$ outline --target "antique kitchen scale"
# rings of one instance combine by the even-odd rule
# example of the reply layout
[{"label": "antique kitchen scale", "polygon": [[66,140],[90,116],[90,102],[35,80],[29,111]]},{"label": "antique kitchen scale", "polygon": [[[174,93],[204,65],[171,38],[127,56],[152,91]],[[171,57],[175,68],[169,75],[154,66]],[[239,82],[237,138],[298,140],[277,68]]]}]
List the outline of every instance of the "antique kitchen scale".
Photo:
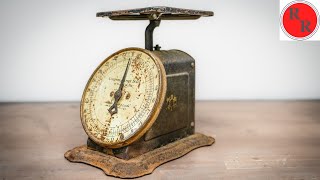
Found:
[{"label": "antique kitchen scale", "polygon": [[195,60],[185,52],[178,50],[160,50],[160,46],[153,47],[153,30],[160,25],[160,20],[190,20],[197,19],[203,16],[213,16],[213,12],[164,7],[150,7],[137,9],[103,12],[97,13],[97,17],[108,17],[113,20],[150,20],[145,32],[145,49],[139,48],[126,48],[114,53],[101,63],[93,73],[86,86],[82,98],[80,111],[82,126],[89,137],[86,145],[77,147],[65,153],[65,157],[72,162],[82,162],[100,168],[108,175],[124,178],[132,178],[150,174],[159,165],[178,158],[199,147],[213,145],[214,138],[194,132],[195,126]]}]

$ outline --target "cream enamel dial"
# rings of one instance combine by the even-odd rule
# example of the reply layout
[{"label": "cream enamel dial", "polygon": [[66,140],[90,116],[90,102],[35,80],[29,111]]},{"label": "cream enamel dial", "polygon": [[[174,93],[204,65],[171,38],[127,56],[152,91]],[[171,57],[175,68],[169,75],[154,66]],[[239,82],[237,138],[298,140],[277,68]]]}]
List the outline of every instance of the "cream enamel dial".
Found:
[{"label": "cream enamel dial", "polygon": [[106,59],[95,71],[88,82],[83,94],[81,102],[81,119],[83,127],[90,138],[97,143],[105,147],[116,148],[124,146],[129,144],[140,138],[151,126],[157,117],[162,106],[166,89],[166,79],[164,67],[159,59],[147,50],[136,48],[128,48],[117,52]]}]

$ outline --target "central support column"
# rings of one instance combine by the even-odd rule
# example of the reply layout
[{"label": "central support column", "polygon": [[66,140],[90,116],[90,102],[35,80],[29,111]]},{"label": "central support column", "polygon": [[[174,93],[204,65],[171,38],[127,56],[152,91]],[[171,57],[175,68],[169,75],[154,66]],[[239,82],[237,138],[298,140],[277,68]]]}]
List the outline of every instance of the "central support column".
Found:
[{"label": "central support column", "polygon": [[145,49],[152,51],[153,51],[153,33],[154,29],[160,25],[160,20],[150,20],[150,24],[147,27],[145,31]]}]

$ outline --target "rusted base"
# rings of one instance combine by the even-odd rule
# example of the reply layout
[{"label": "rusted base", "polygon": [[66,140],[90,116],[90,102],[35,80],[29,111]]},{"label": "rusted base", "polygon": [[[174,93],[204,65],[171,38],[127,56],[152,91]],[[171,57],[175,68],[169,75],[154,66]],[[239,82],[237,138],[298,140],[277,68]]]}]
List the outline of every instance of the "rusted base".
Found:
[{"label": "rusted base", "polygon": [[66,152],[64,156],[67,159],[72,162],[79,162],[88,164],[97,167],[101,169],[108,175],[123,178],[133,178],[142,176],[148,174],[152,173],[155,168],[167,162],[181,157],[193,150],[200,147],[212,145],[216,141],[212,137],[197,133],[187,137],[151,151],[137,157],[127,160],[120,159],[116,157],[99,152],[94,150],[88,149],[86,145],[80,146]]}]

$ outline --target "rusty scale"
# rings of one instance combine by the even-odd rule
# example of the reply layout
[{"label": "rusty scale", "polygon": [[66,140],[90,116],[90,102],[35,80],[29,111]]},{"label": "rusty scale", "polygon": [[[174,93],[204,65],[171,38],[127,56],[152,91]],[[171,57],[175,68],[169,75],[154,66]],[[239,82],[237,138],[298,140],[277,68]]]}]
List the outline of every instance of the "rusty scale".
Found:
[{"label": "rusty scale", "polygon": [[152,173],[155,168],[164,163],[176,159],[197,148],[214,144],[214,138],[195,132],[195,60],[188,54],[180,50],[161,50],[159,45],[153,46],[153,30],[160,25],[161,20],[193,20],[201,17],[213,16],[213,12],[166,7],[150,7],[137,9],[103,12],[97,13],[97,17],[108,17],[113,20],[149,20],[150,22],[145,31],[145,49],[139,48],[126,48],[114,53],[103,61],[95,70],[89,80],[83,93],[80,109],[81,121],[84,129],[88,136],[87,144],[70,150],[65,153],[65,157],[72,162],[82,162],[100,168],[108,175],[123,178],[133,178]]}]

